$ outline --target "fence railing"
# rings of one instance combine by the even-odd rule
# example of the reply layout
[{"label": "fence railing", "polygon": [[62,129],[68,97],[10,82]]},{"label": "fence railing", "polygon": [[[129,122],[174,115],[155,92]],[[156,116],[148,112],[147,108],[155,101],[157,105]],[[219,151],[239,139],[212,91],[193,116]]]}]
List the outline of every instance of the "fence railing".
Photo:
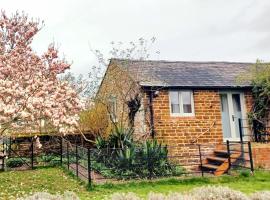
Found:
[{"label": "fence railing", "polygon": [[[253,159],[251,142],[233,142],[227,141],[227,149],[229,157],[228,161],[229,163],[230,168],[228,169],[235,169],[233,168],[239,169],[243,168],[244,169],[249,169],[253,174],[254,172],[254,168]],[[236,160],[235,162],[231,162],[232,159],[235,159],[234,154],[239,154],[239,156]]]},{"label": "fence railing", "polygon": [[[140,147],[122,148],[104,148],[100,149],[94,148],[88,148],[73,144],[69,141],[61,137],[57,137],[52,140],[41,147],[37,145],[34,138],[28,138],[28,142],[24,145],[24,150],[22,153],[22,144],[11,140],[5,143],[4,149],[8,154],[8,159],[6,159],[6,169],[32,169],[39,166],[61,165],[71,172],[77,177],[89,183],[103,183],[109,181],[117,181],[121,179],[129,180],[130,179],[150,179],[162,177],[199,176],[204,176],[218,172],[226,173],[233,169],[246,169],[254,172],[251,142],[232,142],[228,141],[224,144],[186,144],[174,146]],[[212,157],[216,149],[225,151],[228,157],[224,157],[224,162],[229,163],[229,168],[213,169],[207,169],[207,160]],[[55,148],[50,148],[50,142],[52,146]],[[21,163],[19,167],[17,163]]]},{"label": "fence railing", "polygon": [[270,119],[263,119],[262,121],[254,120],[250,122],[250,120],[248,119],[237,118],[238,127],[239,127],[240,140],[241,142],[246,141],[258,142],[262,143],[266,143],[270,142]]},{"label": "fence railing", "polygon": [[41,166],[57,165],[61,162],[60,157],[61,159],[61,137],[50,137],[50,140],[43,142],[43,145],[39,146],[37,143],[36,138],[32,137],[27,137],[23,138],[16,139],[8,138],[2,138],[1,143],[2,151],[4,156],[3,163],[5,160],[4,166],[6,170],[13,169],[19,170],[28,169],[32,169],[36,167]]},{"label": "fence railing", "polygon": [[[156,155],[148,154],[152,151],[145,152],[140,148],[133,149],[127,148],[123,149],[119,148],[106,148],[102,149],[88,148],[81,147],[63,140],[62,160],[63,159],[62,165],[69,170],[76,176],[81,179],[86,181],[90,184],[94,182],[97,183],[103,183],[109,181],[117,181],[120,179],[149,179],[161,177],[174,177],[194,175],[197,176],[205,176],[213,171],[204,169],[205,162],[207,158],[212,156],[217,145],[205,144],[186,144],[182,146],[163,146],[164,149],[159,151],[167,152],[167,154]],[[229,169],[218,169],[225,173],[226,173],[233,169],[243,169],[250,170],[253,174],[254,170],[252,155],[251,142],[246,142],[240,143],[227,141],[226,145],[221,143],[219,148],[226,150],[229,156],[228,159],[229,165]],[[235,157],[233,157],[239,153],[239,157],[235,158]]]}]

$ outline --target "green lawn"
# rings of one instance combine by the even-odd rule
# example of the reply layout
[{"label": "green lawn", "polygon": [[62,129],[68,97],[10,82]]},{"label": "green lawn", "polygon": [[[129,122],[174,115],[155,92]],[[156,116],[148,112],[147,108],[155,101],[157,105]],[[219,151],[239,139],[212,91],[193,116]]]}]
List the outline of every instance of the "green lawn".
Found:
[{"label": "green lawn", "polygon": [[219,185],[228,186],[246,193],[250,193],[261,190],[270,190],[270,172],[257,171],[255,176],[250,177],[238,176],[224,176],[216,178],[192,178],[179,180],[175,179],[167,179],[150,182],[148,181],[134,182],[126,184],[120,184],[116,185],[108,184],[96,186],[88,190],[85,184],[75,179],[60,168],[42,168],[40,169],[25,171],[1,172],[0,175],[0,199],[14,199],[23,195],[39,191],[46,191],[52,193],[62,193],[65,191],[73,191],[78,194],[81,199],[101,199],[115,192],[133,192],[143,197],[147,195],[150,191],[163,193],[187,191],[195,187],[198,187],[204,185]]}]

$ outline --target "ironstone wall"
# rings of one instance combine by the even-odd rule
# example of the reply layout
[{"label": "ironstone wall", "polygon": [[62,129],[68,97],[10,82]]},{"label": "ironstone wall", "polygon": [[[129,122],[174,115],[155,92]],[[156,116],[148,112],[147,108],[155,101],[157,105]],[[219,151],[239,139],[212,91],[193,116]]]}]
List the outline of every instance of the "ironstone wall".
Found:
[{"label": "ironstone wall", "polygon": [[[61,138],[65,138],[66,140],[70,141],[70,143],[79,145],[88,148],[92,147],[92,144],[91,144],[83,139],[81,135],[69,135],[64,137],[56,136],[42,135],[44,136],[32,137],[23,137],[9,138],[7,143],[8,147],[12,149],[13,150],[8,153],[12,156],[15,156],[15,154],[18,156],[24,156],[28,155],[31,150],[32,141],[33,139],[34,149],[34,154],[37,155],[44,154],[52,152],[56,152],[59,150],[60,146],[60,142]],[[38,143],[38,139],[41,145],[40,148],[38,144]],[[91,138],[90,136],[87,137]]]}]

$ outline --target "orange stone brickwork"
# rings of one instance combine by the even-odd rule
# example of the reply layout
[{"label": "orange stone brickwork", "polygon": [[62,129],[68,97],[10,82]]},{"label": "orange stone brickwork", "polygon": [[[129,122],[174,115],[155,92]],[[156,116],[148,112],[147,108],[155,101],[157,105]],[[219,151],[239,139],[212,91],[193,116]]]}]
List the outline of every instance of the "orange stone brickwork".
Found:
[{"label": "orange stone brickwork", "polygon": [[245,97],[246,105],[246,109],[247,113],[251,111],[252,111],[253,99],[251,91],[247,91],[246,93],[245,91]]},{"label": "orange stone brickwork", "polygon": [[[215,144],[219,144],[223,142],[221,115],[221,105],[220,96],[219,90],[194,90],[193,93],[194,102],[195,116],[188,117],[176,116],[171,116],[170,111],[169,94],[169,90],[163,90],[159,92],[158,96],[153,99],[154,125],[155,130],[156,134],[154,137],[166,144],[171,145],[189,144],[194,142],[202,144],[208,143]],[[246,110],[247,114],[251,110],[252,104],[252,96],[250,92],[245,92]],[[144,102],[144,107],[149,107],[148,98],[149,96],[145,95]],[[149,115],[149,111],[147,115],[145,116]]]},{"label": "orange stone brickwork", "polygon": [[[162,143],[175,148],[171,148],[170,151],[173,155],[184,156],[182,162],[189,163],[198,163],[199,158],[194,155],[198,155],[198,144],[202,144],[202,151],[206,154],[210,154],[215,149],[217,144],[222,144],[223,140],[221,116],[221,103],[219,90],[193,90],[195,116],[189,117],[171,116],[170,112],[169,91],[167,90],[162,90],[153,100],[154,125],[155,133],[155,137]],[[250,111],[252,104],[252,97],[250,92],[245,92],[246,113]],[[145,95],[144,102],[144,106],[145,108],[149,106],[148,95]],[[149,112],[144,116],[149,118]],[[190,156],[190,160],[186,159]],[[149,119],[145,120],[149,122]]]},{"label": "orange stone brickwork", "polygon": [[[170,145],[189,144],[198,137],[198,143],[219,143],[223,141],[222,134],[221,118],[220,103],[220,99],[218,91],[202,90],[194,90],[193,94],[194,98],[194,102],[195,116],[189,117],[175,117],[170,115],[169,95],[167,91],[163,91],[159,93],[158,97],[155,98],[153,103],[154,113],[154,119],[156,135],[156,138],[165,143]],[[200,135],[205,132],[201,137]]]},{"label": "orange stone brickwork", "polygon": [[252,150],[254,166],[255,168],[259,168],[270,169],[270,144],[260,144],[252,143]]}]

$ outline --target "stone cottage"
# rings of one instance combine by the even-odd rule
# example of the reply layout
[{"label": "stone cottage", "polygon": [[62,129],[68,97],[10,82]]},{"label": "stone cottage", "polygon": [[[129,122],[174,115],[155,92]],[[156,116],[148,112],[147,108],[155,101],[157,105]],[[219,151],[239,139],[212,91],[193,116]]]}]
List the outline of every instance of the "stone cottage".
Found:
[{"label": "stone cottage", "polygon": [[[108,106],[115,123],[128,123],[133,125],[135,130],[135,135],[139,137],[147,135],[157,139],[165,144],[172,146],[183,146],[181,153],[185,152],[186,156],[191,155],[194,149],[187,147],[190,144],[205,144],[212,145],[214,150],[219,145],[227,141],[240,141],[240,131],[242,131],[242,140],[246,141],[250,140],[250,132],[249,128],[241,129],[240,126],[244,127],[248,127],[247,115],[252,107],[252,100],[251,87],[250,83],[238,80],[240,76],[245,75],[253,63],[227,62],[193,62],[171,61],[149,61],[115,59],[111,59],[97,96],[109,100]],[[122,116],[121,121],[118,116]]]},{"label": "stone cottage", "polygon": [[[250,63],[216,62],[182,62],[160,61],[143,61],[112,59],[108,67],[107,72],[101,85],[99,94],[106,93],[106,97],[112,103],[111,106],[115,115],[119,114],[117,108],[123,104],[123,100],[116,91],[120,89],[122,91],[134,89],[130,94],[125,94],[130,98],[138,93],[140,96],[140,107],[135,116],[135,130],[136,134],[143,134],[146,130],[150,130],[150,134],[154,137],[168,144],[182,144],[189,143],[195,140],[200,143],[220,143],[227,140],[236,141],[240,140],[239,126],[238,119],[245,119],[252,106],[251,84],[238,81],[238,77],[245,74],[252,64]],[[246,124],[246,119],[242,121]]]}]

